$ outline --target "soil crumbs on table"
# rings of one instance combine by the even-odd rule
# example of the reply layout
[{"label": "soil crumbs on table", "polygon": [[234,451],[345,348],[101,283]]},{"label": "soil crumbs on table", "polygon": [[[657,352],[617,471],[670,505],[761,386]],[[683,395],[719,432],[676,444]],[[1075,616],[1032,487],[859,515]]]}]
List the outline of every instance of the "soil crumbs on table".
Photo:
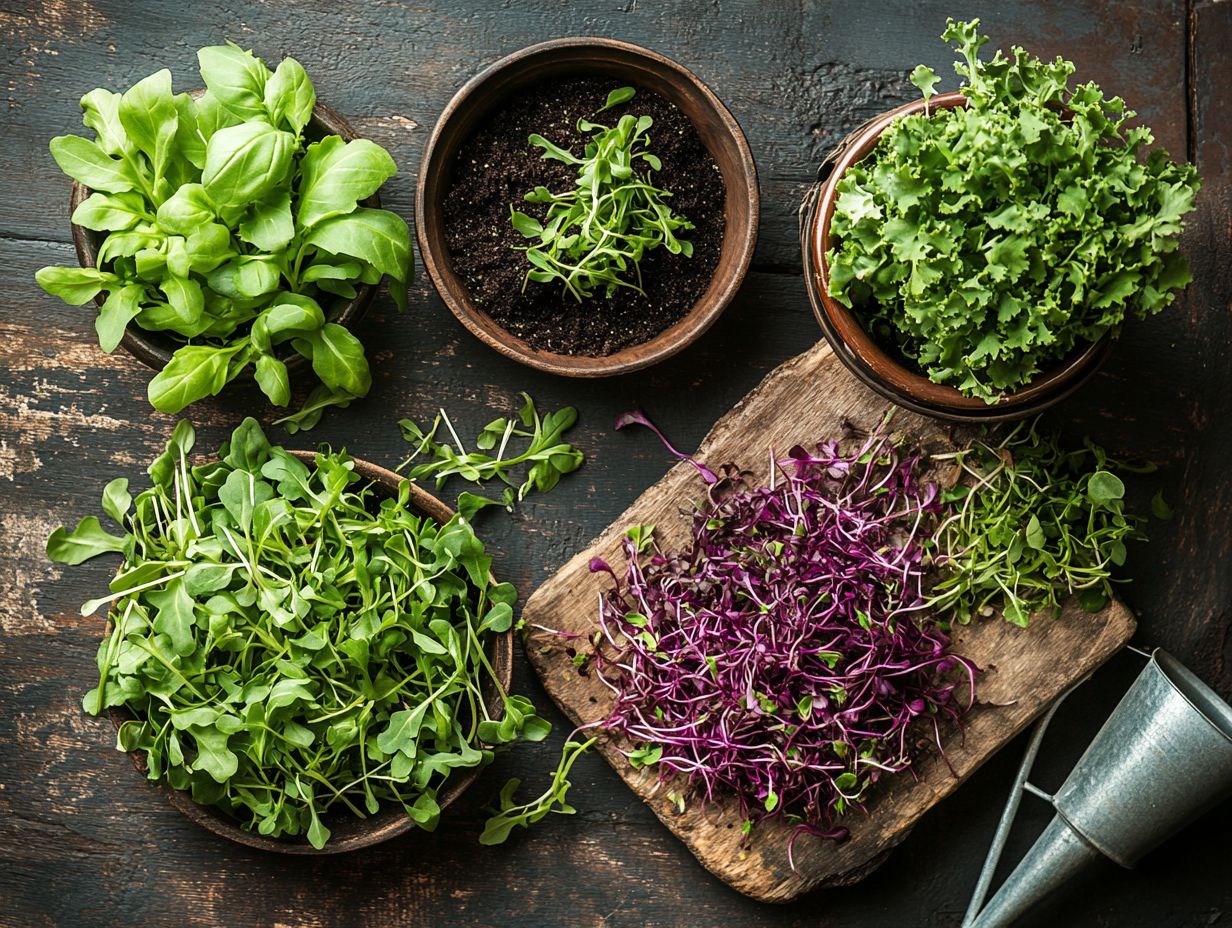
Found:
[{"label": "soil crumbs on table", "polygon": [[[668,100],[639,86],[632,101],[595,115],[618,80],[583,78],[533,86],[502,106],[459,150],[453,181],[445,199],[445,234],[455,268],[477,306],[501,326],[536,349],[581,356],[604,356],[649,340],[685,316],[705,290],[718,264],[724,232],[724,189],[721,173],[687,117]],[[510,205],[543,221],[547,205],[524,202],[523,196],[541,184],[557,194],[575,186],[576,167],[540,158],[542,151],[527,140],[535,132],[581,157],[589,135],[576,131],[579,117],[610,126],[626,113],[652,116],[649,151],[661,158],[663,170],[650,174],[651,183],[673,194],[666,202],[695,226],[679,236],[693,243],[694,256],[673,255],[661,247],[644,255],[641,264],[644,297],[623,286],[609,298],[600,290],[580,304],[557,283],[524,282],[529,263],[520,247],[529,243],[510,223]]]}]

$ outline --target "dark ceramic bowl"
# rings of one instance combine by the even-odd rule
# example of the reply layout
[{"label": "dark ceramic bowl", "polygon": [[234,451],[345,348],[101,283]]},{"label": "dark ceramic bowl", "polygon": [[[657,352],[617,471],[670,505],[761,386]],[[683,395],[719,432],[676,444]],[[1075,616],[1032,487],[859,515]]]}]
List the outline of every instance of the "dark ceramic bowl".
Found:
[{"label": "dark ceramic bowl", "polygon": [[[467,82],[447,105],[428,140],[419,175],[416,200],[417,237],[426,270],[444,302],[470,332],[501,354],[534,368],[566,376],[603,377],[641,369],[670,357],[694,341],[713,324],[737,293],[752,259],[759,224],[760,202],[755,163],[741,128],[726,107],[702,81],[681,65],[657,53],[631,44],[606,38],[574,37],[545,42],[526,48],[500,60]],[[718,266],[705,292],[681,320],[647,341],[603,357],[562,354],[536,349],[495,323],[490,316],[476,306],[454,268],[445,236],[444,202],[459,148],[470,138],[488,114],[522,89],[555,77],[597,75],[643,87],[666,98],[687,116],[721,171],[725,190],[725,228]]]},{"label": "dark ceramic bowl", "polygon": [[[993,406],[976,397],[963,396],[956,388],[933,382],[876,343],[852,311],[829,295],[829,271],[826,256],[832,245],[830,232],[839,181],[847,169],[871,152],[879,137],[897,118],[926,109],[922,98],[876,117],[849,136],[827,160],[830,170],[805,202],[802,215],[801,240],[807,289],[815,316],[833,350],[858,379],[894,403],[929,416],[956,421],[996,422],[1028,417],[1063,400],[1088,380],[1108,357],[1113,341],[1107,336],[1076,351],[1052,369],[1040,373],[1028,385],[1002,396]],[[928,109],[960,107],[967,104],[961,93],[954,92],[934,96],[928,103]]]},{"label": "dark ceramic bowl", "polygon": [[[134,321],[129,323],[120,344],[126,350],[149,367],[159,370],[167,364],[174,351],[184,343],[164,332],[145,331]],[[360,319],[369,307],[379,285],[359,284],[355,299],[334,298],[322,307],[329,321],[349,327]],[[305,132],[306,137],[313,141],[334,133],[349,141],[360,137],[345,120],[323,104],[317,103]],[[98,250],[105,235],[72,223],[72,236],[81,267],[96,267]],[[93,190],[73,180],[69,217]],[[277,357],[293,369],[306,361],[288,345],[279,348]],[[379,196],[375,194],[360,204],[367,207],[380,208]],[[101,293],[94,299],[100,309],[106,296]],[[192,93],[197,97],[205,91],[199,90]]]},{"label": "dark ceramic bowl", "polygon": [[[272,838],[242,829],[235,820],[222,810],[196,803],[189,794],[161,782],[156,786],[172,805],[187,818],[215,834],[249,847],[286,854],[305,855],[337,854],[369,847],[403,834],[417,827],[401,807],[385,805],[375,814],[363,820],[345,810],[322,817],[333,833],[328,843],[319,851],[303,838]],[[488,657],[505,692],[511,688],[513,659],[513,633],[512,629],[489,639]],[[391,471],[355,458],[354,472],[374,483],[384,494],[395,495],[402,478]],[[442,810],[456,800],[480,775],[478,767],[457,771],[447,781],[437,800]],[[411,503],[421,513],[440,522],[447,522],[454,513],[435,497],[411,483]],[[490,717],[498,719],[504,715],[501,690],[489,678],[481,687]],[[149,772],[142,752],[131,752],[129,756],[137,770],[144,776]],[[110,715],[116,729],[133,717],[121,709],[112,709]],[[292,451],[293,455],[310,464],[315,456],[312,452]]]}]

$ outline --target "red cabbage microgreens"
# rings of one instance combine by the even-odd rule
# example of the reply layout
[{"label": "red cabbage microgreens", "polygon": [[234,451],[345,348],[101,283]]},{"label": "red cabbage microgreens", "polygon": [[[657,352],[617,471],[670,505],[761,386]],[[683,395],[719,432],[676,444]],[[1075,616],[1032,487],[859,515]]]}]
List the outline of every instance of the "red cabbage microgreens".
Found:
[{"label": "red cabbage microgreens", "polygon": [[615,429],[619,430],[634,424],[640,424],[650,429],[661,441],[668,451],[677,457],[692,464],[698,471],[703,480],[709,485],[714,486],[720,480],[714,472],[691,456],[684,453],[675,448],[661,431],[639,410],[632,410],[618,415],[614,423]]},{"label": "red cabbage microgreens", "polygon": [[[626,753],[635,767],[657,763],[664,781],[682,774],[703,802],[734,796],[745,817],[745,831],[767,816],[782,816],[800,832],[843,840],[848,832],[836,822],[883,775],[904,770],[926,740],[940,746],[943,719],[957,720],[974,698],[975,664],[948,652],[950,639],[934,622],[912,616],[924,606],[925,544],[940,507],[936,486],[919,480],[921,458],[876,435],[843,448],[837,441],[822,442],[814,453],[797,446],[777,464],[768,486],[754,487],[737,474],[724,495],[694,512],[690,543],[681,552],[663,552],[646,526],[630,529],[623,546],[628,563],[623,579],[599,558],[589,568],[610,573],[615,585],[601,597],[593,667],[614,698],[611,714],[601,725],[637,746]],[[964,706],[955,695],[954,670],[966,675],[971,693]]]}]

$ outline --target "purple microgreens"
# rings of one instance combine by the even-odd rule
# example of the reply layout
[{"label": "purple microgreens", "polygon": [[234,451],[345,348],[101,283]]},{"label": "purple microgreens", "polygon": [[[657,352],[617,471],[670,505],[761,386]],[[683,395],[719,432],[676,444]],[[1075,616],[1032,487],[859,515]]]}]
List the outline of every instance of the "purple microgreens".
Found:
[{"label": "purple microgreens", "polygon": [[[841,841],[849,835],[838,819],[863,804],[869,789],[883,777],[907,769],[925,742],[941,745],[943,721],[957,721],[974,699],[975,664],[949,652],[950,637],[922,615],[928,566],[924,548],[942,505],[935,484],[920,481],[921,459],[880,434],[845,442],[821,442],[813,452],[796,446],[774,464],[769,486],[754,486],[734,468],[724,468],[726,493],[694,511],[690,542],[678,552],[664,551],[644,526],[628,532],[622,544],[627,565],[622,578],[602,559],[591,560],[591,571],[609,573],[614,583],[599,599],[599,628],[592,667],[613,698],[610,715],[600,726],[634,745],[626,752],[635,767],[655,766],[664,782],[681,775],[704,804],[734,797],[749,831],[758,821],[777,816],[795,826],[788,852],[801,832]],[[633,411],[618,418],[617,427],[635,423],[651,427],[673,453],[693,463],[713,490],[714,472],[671,447],[644,415]],[[955,694],[957,675],[966,675],[970,695],[964,705]]]},{"label": "purple microgreens", "polygon": [[696,468],[704,481],[709,485],[718,484],[719,478],[712,470],[689,455],[678,450],[670,443],[664,435],[642,411],[634,409],[621,414],[615,419],[614,427],[618,430],[636,424],[644,426],[651,430],[660,440],[670,453],[680,459],[688,462]]}]

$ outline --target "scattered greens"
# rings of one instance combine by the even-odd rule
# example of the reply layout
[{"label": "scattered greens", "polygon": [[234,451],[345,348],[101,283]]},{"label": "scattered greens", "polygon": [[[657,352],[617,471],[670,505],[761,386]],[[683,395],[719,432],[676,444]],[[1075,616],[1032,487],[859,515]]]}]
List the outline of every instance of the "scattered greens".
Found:
[{"label": "scattered greens", "polygon": [[1114,471],[1119,465],[1089,440],[1081,450],[1064,451],[1055,436],[1040,432],[1037,423],[1020,424],[1001,439],[976,443],[964,450],[934,458],[957,464],[959,481],[942,495],[951,512],[934,531],[934,555],[940,577],[930,591],[928,608],[963,623],[999,610],[1007,621],[1025,627],[1035,613],[1059,614],[1063,600],[1075,594],[1083,608],[1094,613],[1108,604],[1112,592],[1111,571],[1126,561],[1126,541],[1143,538],[1140,519],[1124,511],[1124,484]]},{"label": "scattered greens", "polygon": [[327,813],[366,816],[389,804],[402,807],[418,826],[432,831],[439,816],[438,796],[455,771],[487,765],[497,745],[542,739],[550,728],[526,698],[501,692],[501,709],[490,715],[482,690],[498,680],[485,651],[487,639],[513,625],[514,587],[490,580],[491,559],[462,517],[441,525],[410,509],[407,481],[392,498],[362,480],[345,453],[322,451],[310,465],[269,443],[256,422],[247,418],[210,463],[189,466],[195,431],[180,421],[164,453],[148,469],[154,485],[131,499],[124,479],[107,484],[102,508],[125,529],[122,537],[105,532],[91,516],[70,533],[59,528],[47,543],[50,558],[72,565],[100,553],[119,551],[125,558],[108,595],[83,606],[83,615],[107,605],[113,625],[98,651],[99,682],[82,703],[94,715],[116,706],[132,716],[120,728],[118,747],[145,755],[150,776],[233,815],[243,827],[274,837],[303,835],[318,849],[330,838]]},{"label": "scattered greens", "polygon": [[200,98],[172,93],[170,71],[160,70],[121,95],[97,88],[82,98],[83,122],[97,137],[62,136],[51,140],[51,153],[64,172],[94,191],[74,212],[73,222],[103,235],[96,268],[46,267],[36,274],[42,289],[77,306],[107,293],[96,322],[100,345],[108,353],[116,348],[130,323],[150,332],[166,332],[182,345],[148,386],[149,403],[170,414],[217,392],[251,365],[256,382],[276,407],[292,401],[287,349],[309,360],[319,384],[299,411],[284,419],[291,431],[315,425],[324,409],[366,395],[372,381],[361,342],[342,326],[328,321],[323,298],[354,299],[358,288],[392,277],[391,293],[401,309],[411,271],[411,248],[406,223],[392,212],[358,206],[397,171],[391,155],[371,141],[328,136],[309,143],[305,135],[316,101],[311,82],[299,62],[286,57],[273,73],[253,54],[232,44],[201,49],[197,56],[206,91]]},{"label": "scattered greens", "polygon": [[629,530],[623,546],[627,567],[620,574],[598,557],[590,569],[611,574],[612,588],[600,599],[593,670],[614,698],[603,728],[624,737],[633,766],[655,766],[665,781],[681,775],[701,800],[734,799],[746,818],[746,835],[756,821],[778,816],[806,833],[842,840],[848,832],[837,820],[863,800],[874,782],[909,767],[923,739],[940,746],[942,722],[959,718],[966,708],[955,694],[957,676],[974,685],[975,666],[949,652],[949,638],[936,623],[922,617],[926,533],[939,508],[936,486],[919,481],[921,459],[882,436],[819,444],[812,453],[798,446],[777,462],[769,486],[752,486],[731,466],[718,481],[707,479],[709,502],[693,511],[690,542],[679,551],[664,551],[647,525]]},{"label": "scattered greens", "polygon": [[[942,38],[956,45],[964,60],[954,65],[970,105],[901,117],[882,135],[873,151],[840,179],[832,230],[839,243],[827,254],[831,295],[859,312],[872,335],[918,364],[931,379],[992,403],[1082,345],[1117,333],[1129,313],[1141,317],[1161,311],[1191,278],[1178,245],[1183,216],[1192,209],[1199,182],[1195,168],[1170,162],[1161,149],[1140,157],[1154,141],[1149,128],[1128,125],[1135,115],[1120,98],[1107,99],[1094,83],[1069,87],[1075,65],[1061,59],[1046,64],[1018,47],[983,62],[976,56],[985,41],[976,22],[950,23]],[[911,77],[928,99],[938,76],[922,66]]]},{"label": "scattered greens", "polygon": [[[458,508],[467,519],[488,505],[502,505],[509,511],[533,489],[544,493],[555,487],[561,476],[579,468],[583,462],[583,454],[563,439],[563,434],[577,422],[577,411],[571,406],[540,417],[530,395],[521,393],[524,401],[517,418],[498,418],[485,426],[475,441],[477,451],[468,452],[444,409],[440,410],[431,427],[426,430],[411,420],[405,419],[399,422],[404,438],[415,447],[402,469],[421,456],[429,459],[410,468],[407,474],[413,480],[433,478],[439,490],[452,475],[478,485],[496,479],[506,486],[500,501],[470,493],[461,494]],[[449,434],[444,442],[436,438],[443,423]],[[515,476],[514,469],[529,464],[523,476]],[[526,443],[520,452],[513,446]]]},{"label": "scattered greens", "polygon": [[[624,114],[612,128],[579,118],[577,131],[591,134],[582,159],[535,133],[528,138],[531,144],[543,149],[543,157],[578,167],[575,188],[556,194],[541,185],[523,197],[528,202],[547,206],[543,221],[511,207],[511,223],[524,237],[538,241],[524,248],[531,267],[525,281],[560,282],[579,303],[601,289],[610,297],[622,286],[642,293],[640,263],[644,254],[662,246],[670,253],[692,256],[692,243],[678,238],[676,233],[694,228],[688,220],[672,212],[666,201],[672,194],[651,184],[651,173],[661,170],[661,160],[649,151],[652,117]],[[636,91],[631,87],[620,87],[610,93],[600,112],[632,100]]]}]

